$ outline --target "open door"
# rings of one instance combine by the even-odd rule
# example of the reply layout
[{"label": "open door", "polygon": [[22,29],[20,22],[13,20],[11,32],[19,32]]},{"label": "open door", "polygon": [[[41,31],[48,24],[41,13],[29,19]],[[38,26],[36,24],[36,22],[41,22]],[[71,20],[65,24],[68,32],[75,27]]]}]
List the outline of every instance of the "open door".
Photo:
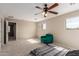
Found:
[{"label": "open door", "polygon": [[6,44],[6,20],[4,20],[4,44]]}]

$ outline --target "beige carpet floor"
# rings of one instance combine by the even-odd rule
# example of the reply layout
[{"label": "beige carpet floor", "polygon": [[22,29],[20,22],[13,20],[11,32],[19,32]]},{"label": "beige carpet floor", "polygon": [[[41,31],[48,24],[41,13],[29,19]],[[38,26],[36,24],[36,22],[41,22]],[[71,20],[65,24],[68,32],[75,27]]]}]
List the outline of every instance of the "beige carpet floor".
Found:
[{"label": "beige carpet floor", "polygon": [[41,40],[35,39],[19,39],[15,41],[10,41],[5,45],[4,45],[0,51],[0,56],[27,56],[30,51],[36,48],[43,46],[45,44],[41,44],[40,41]]}]

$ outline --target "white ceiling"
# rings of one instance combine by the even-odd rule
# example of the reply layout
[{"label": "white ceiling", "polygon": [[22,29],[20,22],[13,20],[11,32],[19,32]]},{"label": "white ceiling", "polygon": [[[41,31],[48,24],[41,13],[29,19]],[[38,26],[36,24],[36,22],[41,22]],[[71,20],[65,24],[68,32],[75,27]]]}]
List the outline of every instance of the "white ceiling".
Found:
[{"label": "white ceiling", "polygon": [[[22,20],[35,21],[33,22],[43,21],[41,20],[47,19],[52,17],[56,17],[56,16],[64,14],[69,12],[74,11],[79,9],[79,4],[78,3],[76,4],[72,3],[74,4],[64,3],[60,3],[59,6],[55,7],[57,8],[52,9],[52,11],[56,11],[60,14],[56,15],[48,13],[48,15],[45,19],[42,14],[36,15],[34,14],[41,12],[41,10],[35,8],[35,6],[38,6],[43,7],[43,4],[41,3],[3,3],[5,4],[1,3],[0,4],[0,16],[3,17],[13,16],[15,19]],[[49,4],[47,5],[49,6],[53,4],[51,3]]]}]

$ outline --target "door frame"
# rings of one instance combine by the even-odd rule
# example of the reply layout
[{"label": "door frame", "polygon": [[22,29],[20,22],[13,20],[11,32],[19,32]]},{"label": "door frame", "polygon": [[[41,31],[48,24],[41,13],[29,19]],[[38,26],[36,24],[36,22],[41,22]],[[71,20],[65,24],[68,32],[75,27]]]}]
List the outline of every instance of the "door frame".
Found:
[{"label": "door frame", "polygon": [[6,18],[4,21],[4,44],[7,44],[8,40],[8,34],[7,36],[8,30],[8,22]]},{"label": "door frame", "polygon": [[[6,37],[6,44],[7,44],[9,40],[8,37],[8,30],[9,32],[8,27],[8,22],[12,22],[15,23],[16,23],[16,22],[12,20],[10,21],[10,19],[8,18],[4,18],[4,20],[6,23],[6,32],[5,30],[6,34],[4,32],[4,34]],[[16,33],[15,32],[15,34],[16,34]]]}]

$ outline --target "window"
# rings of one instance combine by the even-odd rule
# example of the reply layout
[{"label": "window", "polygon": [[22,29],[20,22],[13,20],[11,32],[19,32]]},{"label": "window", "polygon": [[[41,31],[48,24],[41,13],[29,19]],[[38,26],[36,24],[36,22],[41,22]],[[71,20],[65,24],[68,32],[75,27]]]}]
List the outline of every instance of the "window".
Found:
[{"label": "window", "polygon": [[66,20],[66,28],[71,29],[78,29],[79,27],[79,17],[73,17]]},{"label": "window", "polygon": [[43,30],[46,30],[46,23],[43,23]]}]

